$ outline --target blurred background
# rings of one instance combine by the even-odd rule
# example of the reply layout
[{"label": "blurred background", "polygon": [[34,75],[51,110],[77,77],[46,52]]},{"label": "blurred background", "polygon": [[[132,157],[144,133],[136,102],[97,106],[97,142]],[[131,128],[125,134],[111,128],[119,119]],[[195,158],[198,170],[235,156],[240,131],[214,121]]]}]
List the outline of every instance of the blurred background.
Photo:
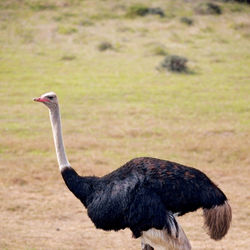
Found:
[{"label": "blurred background", "polygon": [[212,241],[202,229],[203,222],[201,212],[189,214],[178,219],[195,249],[247,249],[250,244],[249,234],[250,138],[250,1],[148,0],[141,1],[109,0],[0,0],[0,194],[0,249],[140,249],[140,240],[132,239],[130,231],[108,232],[95,229],[80,202],[67,190],[58,170],[47,107],[32,102],[32,98],[50,91],[56,92],[60,101],[65,144],[70,162],[79,174],[101,176],[119,167],[132,158],[140,156],[150,156],[174,161],[200,169],[215,181],[229,198],[233,211],[233,224],[224,240],[218,242]]}]

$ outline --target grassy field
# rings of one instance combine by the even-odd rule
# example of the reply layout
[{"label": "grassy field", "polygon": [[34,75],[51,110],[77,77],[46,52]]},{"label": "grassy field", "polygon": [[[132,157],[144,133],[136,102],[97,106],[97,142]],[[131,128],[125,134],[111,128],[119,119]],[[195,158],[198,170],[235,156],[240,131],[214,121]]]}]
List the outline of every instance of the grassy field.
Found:
[{"label": "grassy field", "polygon": [[[55,91],[60,98],[65,143],[71,164],[79,174],[100,176],[113,170],[136,156],[151,156],[175,161],[201,169],[221,187],[229,198],[233,211],[233,223],[228,235],[220,242],[211,241],[202,228],[201,210],[179,219],[194,249],[247,249],[250,244],[249,234],[250,138],[250,6],[231,2],[215,1],[222,9],[222,15],[200,15],[197,10],[201,1],[168,0],[145,1],[57,0],[34,1],[0,0],[0,214],[0,249],[133,249],[140,249],[140,241],[132,239],[130,231],[107,232],[96,230],[79,201],[67,190],[58,171],[47,108],[32,102],[32,98],[49,91]],[[189,73],[175,73],[158,71],[157,67],[164,58],[164,54],[174,54],[187,57]],[[166,16],[148,15],[143,17],[130,15],[136,2],[149,7],[161,7]],[[182,22],[182,17],[189,17],[193,22],[192,26]],[[101,50],[102,43],[110,43],[108,50]]]}]

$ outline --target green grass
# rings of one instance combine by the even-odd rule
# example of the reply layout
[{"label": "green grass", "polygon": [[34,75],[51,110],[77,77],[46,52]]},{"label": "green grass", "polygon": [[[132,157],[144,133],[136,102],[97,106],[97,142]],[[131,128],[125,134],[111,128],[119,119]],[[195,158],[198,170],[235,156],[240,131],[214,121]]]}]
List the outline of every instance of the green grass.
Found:
[{"label": "green grass", "polygon": [[[0,98],[1,102],[0,121],[0,182],[7,192],[9,187],[20,188],[14,181],[18,178],[25,181],[25,190],[29,192],[35,187],[42,193],[50,192],[47,186],[55,187],[59,177],[55,169],[56,162],[49,120],[46,108],[36,103],[32,102],[32,98],[49,91],[55,91],[58,95],[61,107],[65,143],[71,163],[80,173],[102,175],[116,168],[133,157],[147,155],[176,161],[195,166],[215,176],[219,173],[223,184],[236,209],[240,210],[237,204],[244,204],[244,186],[239,181],[247,174],[246,166],[249,162],[250,94],[250,35],[249,31],[250,19],[250,6],[236,3],[221,3],[223,10],[222,15],[214,16],[195,15],[195,4],[179,1],[155,1],[153,6],[150,1],[135,1],[150,7],[159,6],[165,11],[167,17],[161,18],[154,16],[127,18],[126,14],[133,2],[124,1],[52,1],[0,1]],[[165,54],[176,54],[189,58],[188,67],[193,74],[182,74],[156,71]],[[98,45],[104,41],[109,41],[116,49],[99,52]],[[194,20],[192,26],[184,25],[179,21],[184,16]],[[8,238],[11,233],[5,235],[5,242],[0,246],[12,246]],[[231,186],[243,190],[241,195],[231,190]],[[16,208],[25,206],[14,203],[7,207]],[[236,242],[231,234],[228,245],[232,249],[230,242]],[[30,242],[30,247],[41,248],[34,242]],[[45,242],[43,248],[54,249]],[[240,183],[234,183],[235,175]],[[23,250],[28,243],[22,242]],[[246,226],[243,220],[242,229]],[[237,232],[241,232],[240,225]]]},{"label": "green grass", "polygon": [[[13,121],[22,112],[40,116],[35,105],[29,101],[34,96],[50,90],[56,91],[65,106],[64,111],[71,117],[77,117],[78,111],[91,110],[95,114],[101,111],[113,110],[117,118],[125,119],[128,110],[138,107],[151,119],[159,118],[163,122],[166,117],[174,120],[177,116],[194,124],[201,125],[211,121],[219,124],[222,118],[235,129],[241,131],[247,131],[249,127],[249,86],[248,71],[250,59],[249,52],[249,40],[243,37],[239,40],[235,36],[239,29],[230,28],[231,20],[226,16],[219,17],[224,23],[211,29],[211,22],[218,22],[200,16],[201,25],[195,28],[190,44],[186,42],[184,37],[192,31],[174,22],[166,25],[171,25],[168,32],[169,36],[165,38],[155,21],[151,21],[156,28],[147,28],[146,37],[141,37],[126,31],[126,36],[130,37],[131,42],[123,42],[118,33],[111,34],[110,40],[114,36],[123,46],[122,51],[102,54],[97,50],[95,41],[101,41],[106,31],[110,30],[115,24],[107,20],[107,27],[100,30],[97,25],[91,29],[100,31],[93,35],[89,33],[89,41],[85,44],[79,44],[62,37],[57,37],[56,31],[51,30],[49,36],[55,36],[54,40],[46,41],[47,36],[41,39],[43,29],[35,31],[35,27],[39,27],[39,18],[34,18],[35,13],[27,18],[26,22],[32,17],[33,26],[26,29],[25,25],[10,22],[10,28],[13,24],[14,31],[2,30],[2,35],[6,40],[2,42],[1,57],[1,91],[3,108],[2,117],[8,117],[13,114]],[[166,45],[168,51],[177,52],[186,56],[191,60],[192,75],[185,75],[158,73],[155,69],[161,59],[145,55],[150,53],[150,49],[144,44],[152,40]],[[18,136],[25,136],[25,124],[30,122],[24,113],[18,122],[13,123],[5,121],[1,123],[1,129],[7,127]],[[86,32],[79,30],[78,34],[74,34],[77,28],[62,29],[63,26],[58,26],[59,33],[74,36]],[[127,26],[136,27],[140,31],[144,21],[140,20],[128,21]],[[178,29],[182,29],[183,35],[177,36],[173,43],[171,37]],[[27,42],[24,38],[26,33],[31,36],[29,28],[33,30],[32,39]],[[16,106],[25,105],[24,109],[15,111]],[[51,26],[51,20],[42,22]],[[227,26],[227,31],[219,32]],[[36,117],[32,117],[32,122],[36,122]],[[76,105],[80,108],[74,113]],[[69,57],[74,60],[62,60]],[[224,39],[228,43],[219,42]],[[93,119],[92,114],[87,119]],[[209,26],[205,23],[210,20]],[[20,21],[24,22],[23,16]]]}]

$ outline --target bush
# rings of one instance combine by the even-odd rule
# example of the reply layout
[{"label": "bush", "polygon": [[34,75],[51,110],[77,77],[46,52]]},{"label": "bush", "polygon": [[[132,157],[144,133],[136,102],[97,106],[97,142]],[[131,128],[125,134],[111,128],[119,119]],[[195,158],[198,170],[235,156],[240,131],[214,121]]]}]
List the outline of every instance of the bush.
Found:
[{"label": "bush", "polygon": [[160,70],[164,70],[164,69],[175,72],[187,72],[187,67],[186,65],[188,61],[188,59],[184,57],[175,55],[169,55],[165,57],[165,58],[161,63],[159,67]]},{"label": "bush", "polygon": [[241,3],[246,3],[250,4],[250,0],[221,0],[224,2],[233,2],[233,1]]},{"label": "bush", "polygon": [[241,3],[248,3],[249,5],[250,1],[250,0],[234,0]]},{"label": "bush", "polygon": [[146,7],[145,5],[137,4],[136,5],[130,6],[128,10],[126,15],[129,17],[143,16],[150,15],[159,15],[160,17],[164,17],[165,15],[164,11],[159,7],[153,8]]},{"label": "bush", "polygon": [[160,17],[164,17],[165,15],[164,11],[159,7],[155,7],[157,8],[148,8],[148,13],[146,14],[159,15]]},{"label": "bush", "polygon": [[193,19],[186,17],[182,17],[180,20],[181,22],[185,24],[190,26],[193,25],[193,21],[194,23]]},{"label": "bush", "polygon": [[130,6],[127,12],[127,16],[129,17],[144,16],[146,15],[148,11],[148,7],[145,6],[140,4],[135,4],[137,5]]},{"label": "bush", "polygon": [[110,42],[104,41],[106,42],[101,42],[98,46],[98,50],[101,51],[112,50],[113,48],[112,44]]},{"label": "bush", "polygon": [[197,6],[195,10],[196,12],[196,13],[204,15],[218,15],[222,14],[222,10],[220,6],[216,4],[208,2],[209,3],[202,3]]}]

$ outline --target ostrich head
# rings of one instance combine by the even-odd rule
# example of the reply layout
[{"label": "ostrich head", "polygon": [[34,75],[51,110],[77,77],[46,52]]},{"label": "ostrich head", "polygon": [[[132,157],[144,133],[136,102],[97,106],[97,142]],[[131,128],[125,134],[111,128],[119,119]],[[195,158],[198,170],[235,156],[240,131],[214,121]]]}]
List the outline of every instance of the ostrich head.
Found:
[{"label": "ostrich head", "polygon": [[58,102],[56,94],[53,92],[50,92],[46,93],[37,98],[33,98],[34,101],[38,102],[42,102],[44,104],[51,110],[55,109],[58,105]]}]

